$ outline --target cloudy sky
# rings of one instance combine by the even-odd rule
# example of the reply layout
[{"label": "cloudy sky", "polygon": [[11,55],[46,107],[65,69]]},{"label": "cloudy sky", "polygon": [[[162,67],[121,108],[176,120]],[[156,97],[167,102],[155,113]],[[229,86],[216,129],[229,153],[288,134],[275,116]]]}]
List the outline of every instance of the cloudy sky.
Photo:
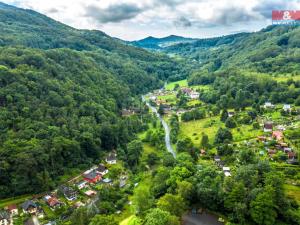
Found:
[{"label": "cloudy sky", "polygon": [[37,11],[66,24],[77,28],[92,29],[99,29],[112,36],[127,40],[135,40],[150,36],[162,37],[172,34],[190,37],[208,37],[217,36],[245,31],[255,31],[271,24],[271,12],[273,9],[286,10],[300,10],[300,0],[2,0],[3,2],[24,8],[29,8]]}]

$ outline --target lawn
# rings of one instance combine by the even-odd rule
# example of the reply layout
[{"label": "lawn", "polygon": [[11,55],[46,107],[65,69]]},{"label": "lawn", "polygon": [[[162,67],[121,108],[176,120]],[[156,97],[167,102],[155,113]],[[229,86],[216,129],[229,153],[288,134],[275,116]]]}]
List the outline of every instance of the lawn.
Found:
[{"label": "lawn", "polygon": [[287,194],[289,196],[293,198],[299,203],[300,203],[300,188],[299,186],[295,186],[290,184],[285,184],[284,187]]},{"label": "lawn", "polygon": [[220,127],[222,127],[225,125],[219,120],[219,116],[215,117],[207,118],[200,120],[191,121],[187,122],[181,122],[180,125],[180,136],[186,136],[191,138],[194,144],[198,146],[200,145],[202,131],[208,135],[211,144],[213,143],[215,135]]},{"label": "lawn", "polygon": [[119,223],[119,225],[138,225],[140,224],[138,218],[136,216],[132,215],[130,216]]},{"label": "lawn", "polygon": [[257,137],[258,136],[262,135],[263,133],[262,129],[253,129],[253,126],[251,125],[238,125],[238,128],[231,129],[231,130],[233,137],[234,142],[240,142],[240,141],[252,139]]},{"label": "lawn", "polygon": [[170,95],[166,95],[158,96],[159,101],[160,100],[164,100],[169,103],[176,103],[177,98],[176,98],[175,94],[168,94]]},{"label": "lawn", "polygon": [[[202,132],[206,133],[208,136],[211,144],[213,144],[215,136],[217,132],[220,127],[224,127],[224,123],[220,122],[219,116],[215,116],[217,117],[205,118],[205,119],[186,122],[181,122],[180,125],[180,136],[185,136],[190,137],[195,145],[198,146],[200,145],[202,135]],[[254,130],[252,126],[253,125],[238,125],[238,128],[230,129],[232,133],[234,142],[239,142],[245,140],[252,139],[262,134],[264,132],[261,130]]]},{"label": "lawn", "polygon": [[182,80],[174,82],[168,83],[165,88],[167,89],[165,90],[173,90],[176,84],[177,84],[181,87],[188,86],[187,80],[185,79],[186,80]]},{"label": "lawn", "polygon": [[283,76],[273,77],[276,81],[281,82],[285,82],[289,79],[291,79],[296,80],[294,81],[300,80],[300,75],[296,75],[292,76],[293,75],[289,75],[287,76]]}]

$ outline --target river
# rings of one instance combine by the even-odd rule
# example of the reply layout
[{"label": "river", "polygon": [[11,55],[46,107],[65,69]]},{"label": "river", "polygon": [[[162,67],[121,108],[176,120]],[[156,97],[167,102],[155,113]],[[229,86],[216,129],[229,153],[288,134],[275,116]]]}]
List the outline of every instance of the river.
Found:
[{"label": "river", "polygon": [[163,118],[158,112],[156,108],[155,107],[150,105],[150,103],[146,100],[144,96],[142,96],[142,99],[150,109],[153,113],[155,113],[157,117],[158,117],[162,124],[164,128],[165,132],[165,142],[168,153],[169,152],[174,156],[172,157],[176,158],[176,154],[173,148],[172,147],[170,137],[170,129],[167,123]]}]

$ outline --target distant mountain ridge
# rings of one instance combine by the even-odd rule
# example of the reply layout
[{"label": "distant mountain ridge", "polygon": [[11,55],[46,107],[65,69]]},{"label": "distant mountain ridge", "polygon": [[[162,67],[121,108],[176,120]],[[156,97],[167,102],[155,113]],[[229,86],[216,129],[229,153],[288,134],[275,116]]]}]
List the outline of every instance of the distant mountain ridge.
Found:
[{"label": "distant mountain ridge", "polygon": [[162,38],[158,38],[151,36],[145,38],[140,40],[130,42],[130,44],[134,45],[135,46],[147,49],[156,50],[161,50],[169,46],[170,46],[182,43],[190,43],[195,41],[199,39],[190,38],[174,35],[170,35]]}]

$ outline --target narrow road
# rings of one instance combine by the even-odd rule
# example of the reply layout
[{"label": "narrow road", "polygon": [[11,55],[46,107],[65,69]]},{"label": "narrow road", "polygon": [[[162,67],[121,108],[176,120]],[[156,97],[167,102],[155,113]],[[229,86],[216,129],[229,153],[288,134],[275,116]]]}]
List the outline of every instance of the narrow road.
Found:
[{"label": "narrow road", "polygon": [[166,122],[158,112],[156,108],[153,106],[151,106],[149,102],[142,96],[142,101],[146,103],[146,105],[150,108],[152,112],[154,112],[161,122],[164,128],[165,132],[165,142],[168,153],[169,152],[174,156],[172,157],[176,158],[176,154],[173,148],[172,147],[170,139],[170,129],[167,123]]}]

